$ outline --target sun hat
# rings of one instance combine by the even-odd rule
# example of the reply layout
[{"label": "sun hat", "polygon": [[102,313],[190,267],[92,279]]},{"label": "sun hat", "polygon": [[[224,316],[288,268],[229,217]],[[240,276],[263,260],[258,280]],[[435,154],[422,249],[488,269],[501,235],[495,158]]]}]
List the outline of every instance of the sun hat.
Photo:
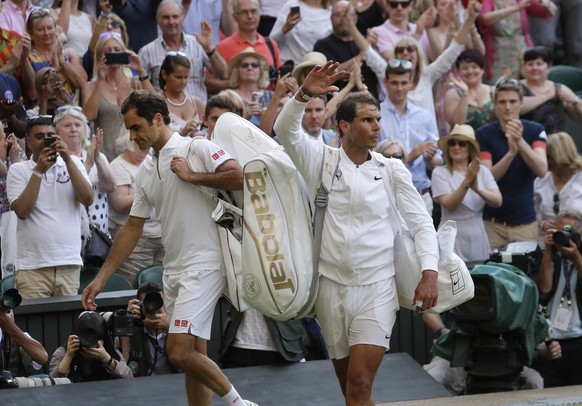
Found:
[{"label": "sun hat", "polygon": [[256,52],[254,48],[249,46],[241,51],[241,52],[231,59],[228,63],[227,69],[227,73],[230,78],[232,72],[239,64],[244,58],[249,57],[253,57],[257,59],[261,65],[261,70],[268,70],[268,62],[264,56]]},{"label": "sun hat", "polygon": [[310,71],[314,66],[319,65],[323,65],[328,61],[325,55],[319,52],[310,52],[305,54],[302,60],[299,64],[295,66],[292,72],[292,76],[299,82],[301,73],[305,68],[309,68]]},{"label": "sun hat", "polygon": [[463,140],[468,141],[479,154],[480,148],[478,142],[476,141],[474,129],[470,125],[462,124],[463,125],[456,124],[451,131],[449,135],[441,138],[438,142],[438,148],[445,152],[448,148],[448,141],[451,139]]}]

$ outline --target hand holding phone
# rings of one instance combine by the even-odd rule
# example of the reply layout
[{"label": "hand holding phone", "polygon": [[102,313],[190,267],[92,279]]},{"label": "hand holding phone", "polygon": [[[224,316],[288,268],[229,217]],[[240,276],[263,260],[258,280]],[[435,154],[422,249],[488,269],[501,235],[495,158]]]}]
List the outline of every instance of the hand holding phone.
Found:
[{"label": "hand holding phone", "polygon": [[56,140],[56,137],[45,137],[44,140],[44,147],[47,148],[53,148],[53,144]]},{"label": "hand holding phone", "polygon": [[108,65],[128,65],[130,64],[130,60],[129,53],[125,52],[107,52],[103,55],[105,55],[105,63]]}]

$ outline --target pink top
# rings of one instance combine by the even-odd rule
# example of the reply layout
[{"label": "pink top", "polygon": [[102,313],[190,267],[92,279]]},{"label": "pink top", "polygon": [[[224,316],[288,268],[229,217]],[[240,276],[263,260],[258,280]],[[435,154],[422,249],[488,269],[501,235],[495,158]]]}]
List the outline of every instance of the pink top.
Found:
[{"label": "pink top", "polygon": [[33,3],[28,2],[28,7],[26,11],[26,19],[23,19],[22,13],[20,8],[15,4],[11,1],[8,0],[3,3],[2,11],[0,13],[0,27],[9,30],[14,31],[21,35],[26,34],[26,22],[29,16],[34,10],[38,9],[40,8],[31,4]]},{"label": "pink top", "polygon": [[[401,30],[392,24],[388,18],[382,25],[372,28],[378,35],[378,44],[377,42],[378,49],[381,53],[385,51],[391,51],[395,48],[396,44],[402,37],[407,36],[413,37],[416,31],[416,24],[410,23],[408,25],[408,30]],[[428,56],[429,48],[429,42],[427,34],[425,30],[420,38],[419,43],[422,48],[425,55],[425,60]]]}]

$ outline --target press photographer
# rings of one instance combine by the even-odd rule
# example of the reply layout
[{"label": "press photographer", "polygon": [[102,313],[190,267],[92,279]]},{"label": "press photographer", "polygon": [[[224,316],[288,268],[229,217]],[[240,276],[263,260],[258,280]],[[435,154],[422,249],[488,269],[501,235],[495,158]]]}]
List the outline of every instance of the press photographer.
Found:
[{"label": "press photographer", "polygon": [[107,322],[98,312],[84,311],[76,321],[73,329],[73,333],[69,336],[66,344],[55,351],[50,362],[50,370],[49,374],[51,378],[68,377],[72,383],[125,378],[133,378],[132,373],[119,351],[114,348],[113,338],[108,330]]},{"label": "press photographer", "polygon": [[562,355],[560,359],[550,361],[543,358],[537,359],[534,366],[540,373],[544,379],[544,387],[551,387],[582,384],[582,244],[580,234],[582,230],[582,213],[572,210],[568,210],[558,214],[556,221],[556,228],[548,229],[544,238],[545,248],[537,278],[537,282],[543,305],[547,306],[547,314],[553,329],[553,337],[561,346]]},{"label": "press photographer", "polygon": [[132,330],[132,335],[120,337],[121,350],[124,358],[136,377],[143,376],[177,373],[178,369],[170,363],[166,353],[167,336],[169,328],[169,321],[163,304],[162,289],[158,284],[151,282],[146,282],[138,288],[136,299],[131,299],[128,304],[127,313],[133,317]]},{"label": "press photographer", "polygon": [[8,371],[14,376],[27,376],[42,372],[42,367],[48,360],[48,354],[42,345],[28,334],[22,331],[15,323],[12,309],[18,306],[22,299],[16,289],[10,289],[0,295],[0,371]]}]

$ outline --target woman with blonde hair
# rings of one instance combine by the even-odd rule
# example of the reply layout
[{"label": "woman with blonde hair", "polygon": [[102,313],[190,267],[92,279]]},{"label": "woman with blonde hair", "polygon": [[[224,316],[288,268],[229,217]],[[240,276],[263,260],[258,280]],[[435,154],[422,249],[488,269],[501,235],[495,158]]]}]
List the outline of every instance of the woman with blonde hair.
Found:
[{"label": "woman with blonde hair", "polygon": [[[120,107],[122,103],[132,91],[137,89],[154,90],[147,74],[138,55],[125,47],[120,34],[113,32],[103,33],[96,45],[94,57],[95,64],[92,81],[86,83],[82,90],[83,102],[83,111],[89,120],[94,121],[95,126],[103,129],[103,145],[102,150],[110,162],[124,151],[119,146],[117,141],[124,133],[124,127]],[[128,54],[128,64],[107,63],[105,53]],[[138,73],[139,77],[133,77],[130,68]]]},{"label": "woman with blonde hair", "polygon": [[582,159],[571,136],[564,131],[548,135],[546,154],[548,163],[548,171],[544,177],[534,179],[534,202],[539,229],[539,241],[543,242],[546,231],[551,228],[555,228],[555,220],[558,214],[565,210],[575,210],[582,213]]},{"label": "woman with blonde hair", "polygon": [[246,112],[245,117],[254,124],[259,126],[261,122],[261,117],[272,98],[273,92],[265,89],[270,85],[268,72],[269,67],[265,58],[260,54],[256,53],[252,47],[248,47],[228,62],[228,75],[230,78],[230,85],[234,91],[240,96],[244,103]]},{"label": "woman with blonde hair", "polygon": [[490,246],[482,218],[482,212],[485,204],[495,207],[500,207],[502,202],[502,196],[490,170],[479,162],[480,149],[475,137],[474,129],[468,125],[455,125],[449,136],[441,138],[438,143],[439,148],[443,151],[445,166],[435,168],[432,175],[432,187],[434,200],[442,206],[442,215],[441,224],[450,219],[455,220],[457,224],[457,235],[454,250],[464,261],[483,261],[489,258]]},{"label": "woman with blonde hair", "polygon": [[81,64],[80,59],[76,52],[71,49],[63,49],[63,45],[57,37],[57,27],[56,20],[48,9],[38,9],[30,13],[26,25],[26,29],[31,38],[31,47],[29,59],[34,70],[36,72],[46,67],[51,67],[58,71],[60,76],[63,88],[69,103],[73,104],[77,104],[78,99],[76,90],[81,88],[87,80],[87,76]]},{"label": "woman with blonde hair", "polygon": [[61,137],[68,147],[70,154],[79,157],[84,165],[92,185],[94,195],[93,204],[86,208],[90,223],[96,224],[102,231],[107,232],[108,228],[108,205],[107,194],[115,189],[116,181],[105,156],[100,152],[103,139],[103,134],[99,127],[89,143],[90,133],[88,121],[81,108],[77,106],[66,105],[56,109],[56,113],[54,121],[57,135]]}]

